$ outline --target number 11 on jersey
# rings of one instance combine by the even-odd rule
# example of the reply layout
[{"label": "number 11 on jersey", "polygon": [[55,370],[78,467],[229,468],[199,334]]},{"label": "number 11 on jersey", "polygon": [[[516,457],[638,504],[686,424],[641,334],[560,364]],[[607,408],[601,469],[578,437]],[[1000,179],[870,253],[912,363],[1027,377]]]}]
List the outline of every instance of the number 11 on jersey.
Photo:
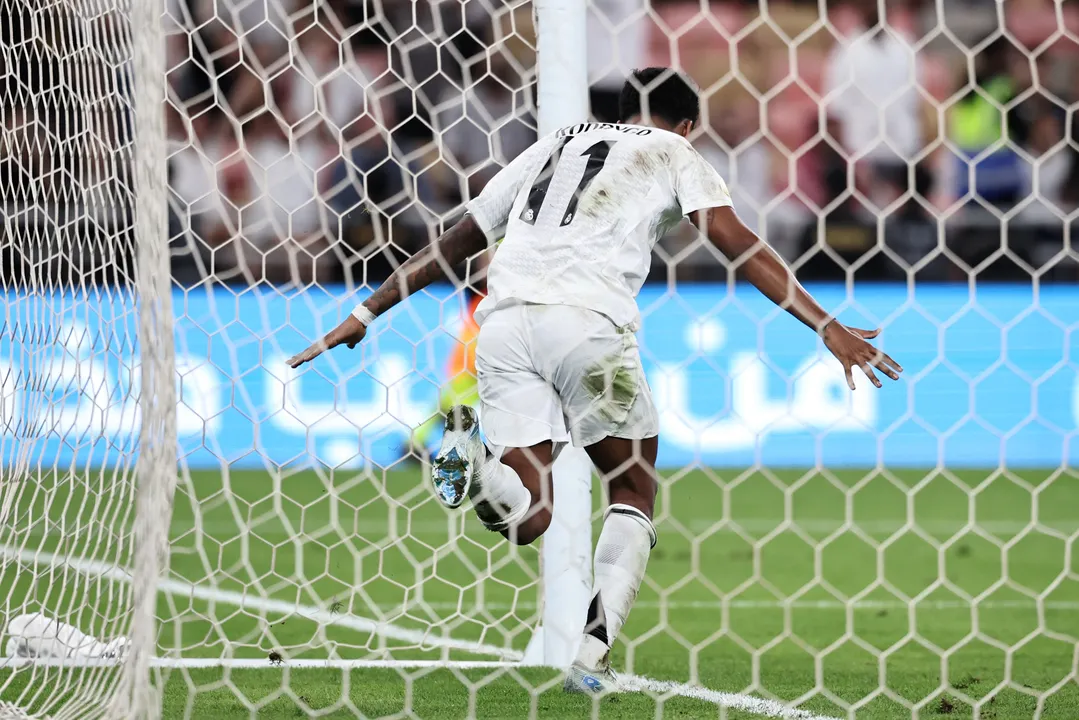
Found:
[{"label": "number 11 on jersey", "polygon": [[[560,226],[564,227],[570,224],[575,216],[580,197],[605,165],[614,141],[603,140],[595,143],[582,153],[581,157],[587,157],[586,167],[582,177],[561,216]],[[545,201],[551,183],[557,175],[560,164],[562,152],[566,144],[571,138],[566,138],[556,146],[543,169],[539,174],[529,192],[527,202],[519,219],[533,226]]]}]

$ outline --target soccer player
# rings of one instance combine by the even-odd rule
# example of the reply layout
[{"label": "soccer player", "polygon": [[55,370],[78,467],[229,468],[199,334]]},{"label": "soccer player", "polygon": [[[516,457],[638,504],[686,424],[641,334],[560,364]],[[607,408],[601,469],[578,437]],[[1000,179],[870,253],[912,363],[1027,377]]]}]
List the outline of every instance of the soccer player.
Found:
[{"label": "soccer player", "polygon": [[843,366],[849,387],[854,390],[852,368],[859,367],[876,387],[882,385],[873,368],[896,380],[902,368],[867,342],[879,333],[845,327],[832,317],[803,289],[785,263],[735,216],[725,182],[686,140],[699,119],[699,97],[691,81],[668,67],[635,71],[622,90],[620,124],[584,123],[562,129],[538,141],[494,177],[477,198],[467,203],[467,215],[432,245],[406,262],[340,325],[288,363],[294,368],[341,344],[354,348],[372,321],[409,294],[450,275],[451,270],[505,234],[488,270],[488,294],[475,313],[480,328],[476,357],[483,442],[476,413],[466,405],[453,408],[447,418],[442,444],[431,465],[436,497],[451,509],[470,498],[483,525],[522,545],[540,538],[551,522],[550,466],[567,441],[584,448],[607,482],[610,502],[595,550],[594,593],[578,655],[565,680],[568,691],[603,692],[619,689],[609,665],[609,652],[635,600],[657,534],[652,522],[657,483],[658,416],[642,369],[635,333],[641,321],[635,300],[649,269],[653,245],[687,215],[760,291],[817,333]]}]

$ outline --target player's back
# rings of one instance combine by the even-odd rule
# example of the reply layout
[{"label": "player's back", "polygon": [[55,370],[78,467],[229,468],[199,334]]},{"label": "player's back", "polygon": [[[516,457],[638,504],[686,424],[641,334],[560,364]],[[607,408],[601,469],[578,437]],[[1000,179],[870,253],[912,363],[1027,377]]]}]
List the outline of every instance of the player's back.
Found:
[{"label": "player's back", "polygon": [[476,315],[479,320],[499,305],[516,302],[576,305],[602,312],[619,325],[633,324],[638,316],[635,298],[649,270],[652,249],[657,240],[685,214],[704,205],[686,209],[686,197],[707,194],[710,205],[730,204],[729,196],[721,178],[680,135],[651,127],[597,123],[570,126],[542,139],[498,175],[469,208],[486,231],[503,224],[505,235],[488,271],[489,296]]}]

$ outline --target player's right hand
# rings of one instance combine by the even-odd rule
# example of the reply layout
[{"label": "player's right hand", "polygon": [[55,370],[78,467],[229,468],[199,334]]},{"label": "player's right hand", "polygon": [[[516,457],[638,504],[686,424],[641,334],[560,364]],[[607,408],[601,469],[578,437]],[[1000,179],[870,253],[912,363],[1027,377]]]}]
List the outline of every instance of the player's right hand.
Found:
[{"label": "player's right hand", "polygon": [[356,318],[350,314],[341,324],[311,345],[303,352],[293,356],[286,361],[291,368],[296,368],[303,364],[311,361],[327,350],[343,344],[352,349],[365,337],[366,327]]},{"label": "player's right hand", "polygon": [[880,335],[880,329],[870,331],[845,326],[833,319],[825,328],[821,335],[827,348],[841,362],[849,388],[854,391],[855,385],[852,371],[855,366],[859,367],[870,381],[878,388],[883,385],[874,372],[874,367],[893,380],[898,380],[903,368],[890,357],[868,342]]}]

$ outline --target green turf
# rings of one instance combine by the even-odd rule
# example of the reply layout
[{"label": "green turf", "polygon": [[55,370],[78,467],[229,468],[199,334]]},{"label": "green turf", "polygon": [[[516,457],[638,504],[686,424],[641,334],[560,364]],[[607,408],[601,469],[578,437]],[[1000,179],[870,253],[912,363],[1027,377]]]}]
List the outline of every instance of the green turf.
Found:
[{"label": "green turf", "polygon": [[[982,701],[981,718],[1031,718],[1043,697],[1042,718],[1079,718],[1079,687],[1075,682],[1079,613],[1079,476],[1047,472],[748,472],[696,470],[667,478],[656,515],[661,540],[652,555],[647,580],[614,657],[616,667],[653,678],[695,683],[716,690],[770,696],[825,715],[847,716],[841,703],[861,703],[858,718],[911,717],[900,699],[921,709],[920,717],[971,718],[971,702]],[[407,639],[378,637],[357,627],[356,618],[378,620],[397,628],[521,651],[537,618],[538,555],[535,548],[514,548],[481,528],[467,512],[446,512],[433,501],[417,469],[380,474],[300,472],[278,478],[258,471],[192,475],[177,492],[172,529],[172,579],[218,594],[218,601],[178,594],[160,596],[160,653],[185,657],[284,658],[285,667],[261,670],[171,670],[165,686],[165,717],[305,717],[304,707],[327,709],[325,717],[390,716],[410,713],[421,718],[584,717],[592,716],[592,700],[563,696],[553,674],[537,670],[306,670],[287,667],[295,658],[490,660],[483,654],[433,649]],[[72,543],[64,528],[102,511],[90,491],[71,492],[62,484],[19,502],[13,536],[29,546],[69,553],[89,546],[97,559],[110,556],[109,543]],[[599,717],[716,717],[715,707],[684,698],[656,699],[637,694],[603,701]],[[30,595],[51,609],[71,594],[68,584],[35,582],[9,565],[0,575],[6,605]],[[0,699],[26,702],[31,692],[64,673],[4,675]],[[105,584],[82,588],[94,609],[83,621],[108,626],[110,599]],[[244,592],[246,607],[219,598],[222,592]]]}]

